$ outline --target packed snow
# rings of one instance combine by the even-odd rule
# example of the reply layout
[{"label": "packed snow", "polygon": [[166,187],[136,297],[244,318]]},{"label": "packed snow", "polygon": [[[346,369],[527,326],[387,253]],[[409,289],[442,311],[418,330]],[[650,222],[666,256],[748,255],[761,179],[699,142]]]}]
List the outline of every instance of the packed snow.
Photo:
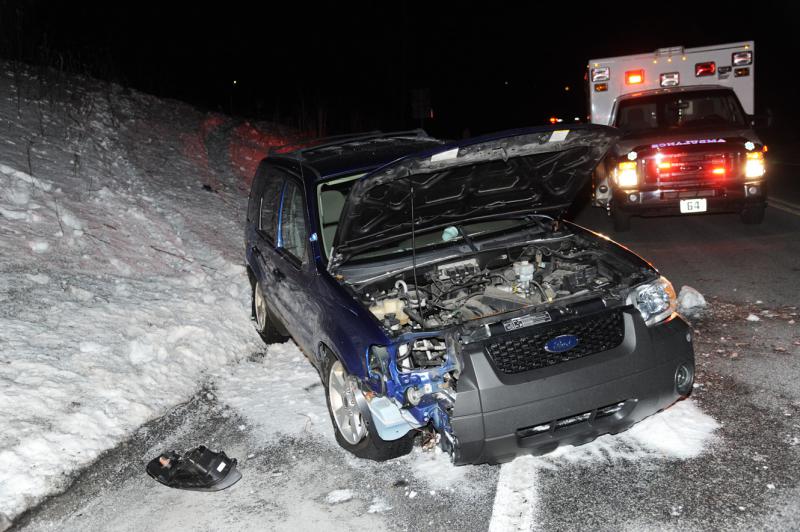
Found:
[{"label": "packed snow", "polygon": [[612,463],[616,461],[631,461],[661,459],[683,460],[697,457],[716,440],[715,432],[720,426],[718,422],[706,414],[691,400],[683,400],[662,412],[646,419],[619,435],[604,435],[585,445],[559,447],[552,453],[543,456],[518,458],[512,462],[502,465],[493,510],[490,530],[534,530],[536,521],[537,479],[538,471],[542,469],[556,469],[567,464],[582,463]]},{"label": "packed snow", "polygon": [[[249,284],[242,265],[241,218],[246,198],[240,177],[213,176],[191,145],[206,115],[178,102],[165,101],[92,80],[0,63],[0,130],[5,141],[0,144],[0,390],[0,513],[11,519],[69,482],[70,474],[122,440],[143,423],[192,396],[210,371],[260,349],[249,319]],[[213,191],[202,186],[213,179]]]},{"label": "packed snow", "polygon": [[683,286],[680,290],[678,297],[678,311],[686,316],[691,317],[697,315],[707,308],[707,303],[703,295],[695,289],[689,286]]},{"label": "packed snow", "polygon": [[353,499],[354,495],[351,489],[338,489],[330,492],[326,495],[325,502],[331,505],[337,504],[349,501]]}]

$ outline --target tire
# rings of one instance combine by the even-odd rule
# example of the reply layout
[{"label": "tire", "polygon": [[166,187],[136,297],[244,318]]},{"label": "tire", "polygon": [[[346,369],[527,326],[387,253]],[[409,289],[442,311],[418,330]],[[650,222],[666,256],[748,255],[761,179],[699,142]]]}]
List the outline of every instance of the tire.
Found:
[{"label": "tire", "polygon": [[757,207],[752,207],[744,209],[740,214],[741,219],[744,224],[749,225],[757,225],[762,223],[764,219],[765,213],[765,206],[759,206]]},{"label": "tire", "polygon": [[625,232],[630,230],[631,224],[630,220],[631,216],[627,214],[612,206],[611,211],[611,216],[615,232]]},{"label": "tire", "polygon": [[286,341],[287,337],[283,336],[274,324],[273,317],[267,305],[265,296],[262,288],[260,282],[256,282],[253,286],[252,297],[252,315],[254,319],[254,325],[256,330],[266,344],[280,343]]},{"label": "tire", "polygon": [[[348,389],[355,393],[361,393],[350,386],[357,386],[355,378],[348,374],[343,364],[331,352],[326,352],[323,362],[322,373],[325,387],[326,401],[337,442],[341,447],[360,458],[378,461],[384,461],[406,455],[412,451],[416,431],[412,430],[399,439],[390,441],[382,440],[368,421],[361,413],[355,400],[347,400]],[[346,428],[340,428],[340,424]]]}]

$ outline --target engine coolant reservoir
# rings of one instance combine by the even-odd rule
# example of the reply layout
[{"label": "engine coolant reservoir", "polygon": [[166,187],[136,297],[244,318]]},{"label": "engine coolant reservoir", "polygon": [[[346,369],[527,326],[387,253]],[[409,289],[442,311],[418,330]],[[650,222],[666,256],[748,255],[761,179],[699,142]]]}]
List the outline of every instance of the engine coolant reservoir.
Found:
[{"label": "engine coolant reservoir", "polygon": [[520,287],[525,290],[528,290],[530,283],[533,279],[533,275],[535,270],[535,266],[525,259],[524,261],[515,262],[513,265],[513,269]]},{"label": "engine coolant reservoir", "polygon": [[401,325],[407,324],[409,320],[409,316],[403,312],[405,304],[403,300],[395,298],[387,298],[369,307],[370,312],[380,320],[383,321],[387,315],[393,315]]}]

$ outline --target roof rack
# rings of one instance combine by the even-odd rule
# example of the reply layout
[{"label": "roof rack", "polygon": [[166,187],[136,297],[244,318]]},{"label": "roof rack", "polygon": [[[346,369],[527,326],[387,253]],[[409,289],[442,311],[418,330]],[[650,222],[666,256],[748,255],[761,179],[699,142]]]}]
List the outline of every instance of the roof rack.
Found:
[{"label": "roof rack", "polygon": [[[336,136],[323,137],[293,144],[271,147],[269,151],[270,155],[274,154],[279,155],[292,155],[299,158],[316,150],[337,146],[345,145],[352,142],[383,138],[396,137],[411,136],[423,138],[430,138],[428,134],[422,129],[404,130],[406,131],[384,132],[378,130],[365,133],[336,135]],[[291,149],[296,146],[298,149]]]}]

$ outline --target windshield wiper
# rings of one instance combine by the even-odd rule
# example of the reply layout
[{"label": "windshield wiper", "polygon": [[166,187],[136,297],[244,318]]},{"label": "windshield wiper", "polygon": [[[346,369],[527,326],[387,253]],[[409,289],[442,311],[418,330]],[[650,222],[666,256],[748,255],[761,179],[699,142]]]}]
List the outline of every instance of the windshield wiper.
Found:
[{"label": "windshield wiper", "polygon": [[478,248],[475,245],[472,239],[467,234],[464,230],[462,226],[459,224],[454,226],[467,244],[473,252],[478,252]]}]

